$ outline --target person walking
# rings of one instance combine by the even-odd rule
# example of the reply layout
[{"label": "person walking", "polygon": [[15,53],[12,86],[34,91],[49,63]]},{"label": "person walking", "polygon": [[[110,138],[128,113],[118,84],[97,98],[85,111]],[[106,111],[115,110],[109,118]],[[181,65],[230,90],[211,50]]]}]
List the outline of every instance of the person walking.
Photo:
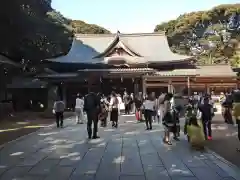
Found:
[{"label": "person walking", "polygon": [[112,92],[110,101],[109,105],[110,117],[110,121],[112,121],[112,127],[113,127],[117,128],[118,126],[118,117],[119,113],[118,106],[119,106],[118,99],[115,92]]},{"label": "person walking", "polygon": [[84,102],[83,97],[79,94],[78,93],[76,100],[75,107],[76,119],[76,123],[79,124],[83,124],[84,115],[83,110],[84,106]]},{"label": "person walking", "polygon": [[[98,117],[100,106],[100,98],[93,92],[91,92],[85,96],[84,101],[84,111],[86,112],[87,116],[87,124],[88,138],[91,139],[91,138],[96,139],[100,137],[98,135],[97,137],[98,127]],[[93,131],[92,128],[92,122],[93,124]]]},{"label": "person walking", "polygon": [[155,110],[155,100],[152,96],[148,96],[146,100],[144,100],[143,104],[144,114],[146,125],[146,130],[152,130],[152,121],[153,113]]},{"label": "person walking", "polygon": [[135,112],[135,108],[134,99],[134,95],[132,92],[130,95],[130,110],[131,114],[134,114]]},{"label": "person walking", "polygon": [[125,91],[123,96],[123,100],[125,107],[125,113],[126,115],[130,114],[130,97],[126,91]]},{"label": "person walking", "polygon": [[169,93],[165,95],[164,102],[163,107],[164,105],[163,118],[163,122],[162,120],[164,127],[164,132],[165,130],[164,135],[163,142],[169,145],[172,145],[170,138],[170,133],[173,132],[174,132],[174,121],[172,113],[173,112],[173,108],[171,102],[172,97],[173,99],[173,94],[171,93]]},{"label": "person walking", "polygon": [[107,123],[108,111],[107,109],[108,103],[105,99],[105,97],[102,97],[100,101],[100,112],[98,116],[98,118],[101,122],[101,127],[107,127]]},{"label": "person walking", "polygon": [[125,106],[123,102],[122,101],[121,95],[119,94],[117,94],[118,104],[118,110],[119,116],[121,114],[121,110],[124,110]]},{"label": "person walking", "polygon": [[142,121],[143,117],[142,119],[142,108],[141,110],[143,102],[143,98],[141,93],[140,92],[138,96],[135,96],[134,102],[135,106],[135,114],[137,121]]},{"label": "person walking", "polygon": [[163,118],[164,106],[164,100],[166,95],[167,94],[163,93],[159,96],[158,100],[157,104],[158,102],[158,125],[161,121],[162,123]]},{"label": "person walking", "polygon": [[233,119],[232,117],[233,103],[233,99],[232,95],[228,94],[227,93],[225,100],[222,104],[223,108],[224,106],[224,111],[223,115],[225,122],[225,123],[234,125]]},{"label": "person walking", "polygon": [[202,120],[203,128],[206,141],[207,140],[212,140],[212,132],[211,125],[213,114],[213,109],[212,105],[209,104],[209,99],[210,98],[206,97],[204,99],[204,104],[203,104],[199,106],[199,110],[201,111],[202,116]]},{"label": "person walking", "polygon": [[59,96],[56,101],[54,103],[53,108],[53,112],[55,115],[57,128],[59,128],[59,127],[63,128],[63,120],[64,116],[65,104]]}]

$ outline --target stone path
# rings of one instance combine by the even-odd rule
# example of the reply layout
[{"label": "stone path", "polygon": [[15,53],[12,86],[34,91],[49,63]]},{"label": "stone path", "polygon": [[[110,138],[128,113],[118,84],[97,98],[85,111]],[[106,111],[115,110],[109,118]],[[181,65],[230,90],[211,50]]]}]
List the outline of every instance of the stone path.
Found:
[{"label": "stone path", "polygon": [[0,180],[51,180],[55,179],[60,180],[103,180],[107,179],[112,180],[191,180],[240,180],[239,170],[226,162],[213,153],[209,152],[203,153],[190,150],[187,141],[183,139],[169,147],[162,144],[161,139],[163,132],[161,125],[155,124],[152,131],[145,131],[145,127],[143,123],[138,124],[134,122],[134,117],[120,117],[120,125],[118,129],[106,128],[99,128],[100,139],[87,141],[86,138],[86,125],[75,125],[73,120],[65,121],[66,128],[58,129],[54,127],[45,128],[35,133],[8,144],[1,148],[0,153]]}]

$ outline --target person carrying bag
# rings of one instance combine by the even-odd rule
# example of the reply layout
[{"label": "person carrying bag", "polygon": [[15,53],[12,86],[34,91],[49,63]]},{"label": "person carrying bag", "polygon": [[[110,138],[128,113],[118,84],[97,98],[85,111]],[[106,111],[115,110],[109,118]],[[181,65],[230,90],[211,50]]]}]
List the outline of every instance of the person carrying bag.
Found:
[{"label": "person carrying bag", "polygon": [[116,92],[112,92],[112,94],[109,105],[110,117],[110,121],[112,121],[112,127],[113,127],[117,128],[118,126],[118,118],[119,112],[118,107],[119,105],[117,97],[115,93]]}]

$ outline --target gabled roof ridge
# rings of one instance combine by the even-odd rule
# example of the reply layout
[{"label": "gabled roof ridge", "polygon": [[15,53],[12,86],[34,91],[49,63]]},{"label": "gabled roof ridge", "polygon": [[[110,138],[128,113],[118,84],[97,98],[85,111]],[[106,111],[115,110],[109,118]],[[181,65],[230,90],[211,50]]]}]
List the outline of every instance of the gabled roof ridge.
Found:
[{"label": "gabled roof ridge", "polygon": [[155,33],[131,33],[127,34],[129,33],[126,34],[122,33],[124,34],[120,33],[119,36],[122,37],[120,36],[125,37],[132,37],[147,36],[165,36],[165,32],[155,32],[157,33],[153,32]]},{"label": "gabled roof ridge", "polygon": [[78,37],[80,38],[84,37],[85,38],[89,38],[104,37],[113,37],[117,36],[124,37],[133,37],[148,36],[165,36],[165,32],[163,31],[164,32],[144,33],[121,33],[105,34],[75,34],[75,37],[78,38]]},{"label": "gabled roof ridge", "polygon": [[116,32],[115,34],[76,34],[74,35],[76,39],[77,38],[90,38],[103,37],[101,38],[108,37],[116,37],[117,36]]},{"label": "gabled roof ridge", "polygon": [[119,37],[117,33],[114,38],[110,44],[109,44],[105,50],[98,55],[94,57],[91,58],[95,59],[93,58],[98,58],[102,56],[112,49],[119,41]]},{"label": "gabled roof ridge", "polygon": [[123,42],[125,41],[121,39],[121,38],[120,36],[119,42],[121,42],[124,47],[125,50],[125,48],[133,54],[141,57],[142,55],[139,54],[139,52],[137,52],[125,42]]}]

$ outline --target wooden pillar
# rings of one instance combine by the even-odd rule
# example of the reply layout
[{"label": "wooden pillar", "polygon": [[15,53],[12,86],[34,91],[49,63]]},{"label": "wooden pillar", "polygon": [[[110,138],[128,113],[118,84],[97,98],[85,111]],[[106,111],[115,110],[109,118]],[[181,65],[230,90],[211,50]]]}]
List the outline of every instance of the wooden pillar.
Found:
[{"label": "wooden pillar", "polygon": [[210,94],[210,88],[208,84],[205,84],[206,93],[209,94]]},{"label": "wooden pillar", "polygon": [[170,79],[168,82],[168,93],[173,93],[172,82]]},{"label": "wooden pillar", "polygon": [[146,82],[146,78],[144,77],[142,77],[142,94],[145,95],[146,95],[146,87],[147,89],[146,85],[147,87]]},{"label": "wooden pillar", "polygon": [[135,79],[134,82],[134,94],[139,94],[139,79]]},{"label": "wooden pillar", "polygon": [[63,84],[61,83],[60,82],[57,86],[57,93],[58,99],[59,97],[62,101],[63,99]]},{"label": "wooden pillar", "polygon": [[187,93],[189,97],[191,94],[190,80],[190,77],[188,75],[187,80]]},{"label": "wooden pillar", "polygon": [[51,112],[52,110],[53,105],[56,100],[58,96],[58,87],[55,85],[53,85],[49,87],[48,90],[48,102],[47,107]]},{"label": "wooden pillar", "polygon": [[90,75],[88,78],[87,83],[88,93],[94,90],[92,88],[93,80],[94,77]]}]

